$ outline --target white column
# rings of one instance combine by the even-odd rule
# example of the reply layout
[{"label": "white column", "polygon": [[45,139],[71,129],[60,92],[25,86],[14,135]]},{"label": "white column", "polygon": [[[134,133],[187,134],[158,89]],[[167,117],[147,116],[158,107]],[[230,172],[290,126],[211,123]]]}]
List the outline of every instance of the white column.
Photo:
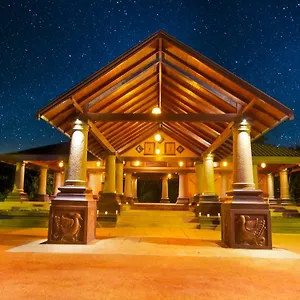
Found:
[{"label": "white column", "polygon": [[289,186],[288,177],[288,173],[287,169],[280,171],[280,199],[290,199]]},{"label": "white column", "polygon": [[250,129],[250,125],[244,119],[244,121],[237,123],[233,126],[233,189],[241,190],[244,189],[249,189],[253,190],[255,187],[253,176],[253,174],[251,144]]},{"label": "white column", "polygon": [[99,194],[100,190],[101,192],[102,178],[102,174],[100,173],[89,172],[88,181],[88,187],[92,189],[92,191],[94,198],[98,198]]},{"label": "white column", "polygon": [[123,163],[121,162],[117,162],[116,165],[116,191],[117,195],[123,195]]},{"label": "white column", "polygon": [[226,197],[226,193],[228,189],[228,173],[226,172],[221,172],[221,190],[220,197],[221,199],[225,199]]},{"label": "white column", "polygon": [[203,193],[203,189],[204,173],[204,167],[202,162],[197,161],[195,164],[195,170],[196,178],[195,182],[196,190],[195,194],[198,195],[202,194]]},{"label": "white column", "polygon": [[54,175],[54,195],[56,196],[59,191],[58,189],[62,184],[63,186],[63,174],[60,172],[55,172]]},{"label": "white column", "polygon": [[132,177],[132,196],[134,201],[138,200],[137,199],[137,178],[134,174]]},{"label": "white column", "polygon": [[73,128],[73,133],[71,139],[69,159],[67,177],[65,184],[67,186],[73,185],[76,186],[86,186],[87,154],[88,134],[89,126],[81,121],[77,119]]},{"label": "white column", "polygon": [[125,178],[125,194],[124,194],[126,198],[127,199],[131,200],[132,198],[132,173],[126,173]]},{"label": "white column", "polygon": [[16,169],[14,183],[13,192],[24,192],[24,185],[25,167],[25,162],[21,161],[23,162],[16,162]]},{"label": "white column", "polygon": [[267,185],[269,197],[269,199],[274,199],[274,178],[272,173],[268,173],[270,174],[267,174]]},{"label": "white column", "polygon": [[161,201],[159,202],[165,203],[169,203],[170,201],[169,202],[168,191],[168,174],[167,174],[162,177],[162,192]]},{"label": "white column", "polygon": [[42,167],[40,168],[39,183],[38,194],[41,195],[46,195],[47,178],[47,169],[46,167]]},{"label": "white column", "polygon": [[188,175],[185,173],[179,173],[179,192],[176,204],[187,204],[189,203],[188,188]]},{"label": "white column", "polygon": [[213,162],[214,156],[213,154],[209,154],[205,156],[203,160],[204,166],[204,177],[205,175],[204,182],[204,194],[207,195],[214,195],[215,193],[214,173],[214,169]]},{"label": "white column", "polygon": [[116,180],[116,172],[115,174],[116,166],[116,159],[115,155],[111,155],[111,154],[107,156],[105,162],[105,181],[104,186],[103,193],[116,193],[116,184],[115,186]]}]

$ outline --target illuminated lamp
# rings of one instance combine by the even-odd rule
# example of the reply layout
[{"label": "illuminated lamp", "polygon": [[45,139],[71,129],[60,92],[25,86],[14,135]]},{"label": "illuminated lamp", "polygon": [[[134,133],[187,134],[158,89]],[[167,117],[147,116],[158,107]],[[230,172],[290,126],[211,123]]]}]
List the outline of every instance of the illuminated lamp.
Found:
[{"label": "illuminated lamp", "polygon": [[100,160],[99,162],[98,160],[96,164],[97,166],[98,168],[101,164]]},{"label": "illuminated lamp", "polygon": [[156,149],[155,151],[158,156],[160,153],[160,149]]},{"label": "illuminated lamp", "polygon": [[64,165],[63,161],[60,161],[62,162],[58,162],[60,163],[58,164],[61,169]]},{"label": "illuminated lamp", "polygon": [[218,162],[214,162],[213,165],[214,167],[218,167]]},{"label": "illuminated lamp", "polygon": [[169,172],[168,177],[169,178],[171,178],[171,174]]},{"label": "illuminated lamp", "polygon": [[140,165],[140,161],[136,161],[135,164],[135,166],[139,166]]},{"label": "illuminated lamp", "polygon": [[160,114],[161,114],[161,109],[158,107],[156,107],[152,109],[152,114],[157,114],[155,115]]},{"label": "illuminated lamp", "polygon": [[182,168],[184,164],[181,160],[179,163],[180,168],[181,166]]},{"label": "illuminated lamp", "polygon": [[266,163],[262,162],[264,163],[261,163],[261,167],[264,168],[266,167]]},{"label": "illuminated lamp", "polygon": [[224,161],[223,164],[224,167],[227,167],[228,164],[227,161]]},{"label": "illuminated lamp", "polygon": [[162,138],[160,134],[155,134],[154,139],[156,140],[154,141],[160,142]]}]

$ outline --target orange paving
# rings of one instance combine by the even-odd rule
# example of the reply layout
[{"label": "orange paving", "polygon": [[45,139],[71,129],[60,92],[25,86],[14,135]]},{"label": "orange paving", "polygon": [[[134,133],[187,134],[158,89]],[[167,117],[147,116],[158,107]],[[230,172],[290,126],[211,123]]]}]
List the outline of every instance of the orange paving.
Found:
[{"label": "orange paving", "polygon": [[[0,299],[151,299],[282,299],[289,300],[300,299],[300,259],[278,259],[242,257],[203,257],[177,256],[120,255],[36,253],[13,253],[5,251],[14,247],[45,238],[47,234],[47,229],[15,229],[11,230],[0,230]],[[190,246],[198,247],[200,252],[202,247],[210,246],[219,240],[220,232],[197,230],[185,230],[149,228],[99,228],[97,232],[97,239],[106,239],[110,237],[123,237],[151,241],[152,247],[160,244]],[[273,245],[300,254],[300,235],[273,234]]]}]

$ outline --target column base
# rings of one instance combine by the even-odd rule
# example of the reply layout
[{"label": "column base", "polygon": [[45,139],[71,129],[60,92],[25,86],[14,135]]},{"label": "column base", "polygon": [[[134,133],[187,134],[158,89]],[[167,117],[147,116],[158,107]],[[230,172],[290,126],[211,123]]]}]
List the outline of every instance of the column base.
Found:
[{"label": "column base", "polygon": [[205,195],[200,195],[198,196],[199,202],[196,207],[195,211],[195,215],[198,216],[200,212],[202,216],[204,216],[208,214],[211,216],[219,216],[221,212],[221,204],[219,201],[218,195],[214,194],[209,195],[203,194]]},{"label": "column base", "polygon": [[278,202],[276,198],[269,198],[269,204],[272,205],[278,205]]},{"label": "column base", "polygon": [[161,198],[160,203],[170,203],[170,202],[169,198]]},{"label": "column base", "polygon": [[28,194],[23,191],[13,191],[11,192],[7,195],[7,196],[5,200],[5,202],[18,202],[29,201]]},{"label": "column base", "polygon": [[53,244],[87,244],[96,238],[96,230],[97,202],[93,200],[93,196],[90,191],[83,187],[64,186],[59,188],[61,192],[57,194],[56,198],[51,201],[48,230],[48,243]]},{"label": "column base", "polygon": [[176,204],[184,204],[188,205],[189,203],[189,198],[177,198]]},{"label": "column base", "polygon": [[124,196],[124,201],[125,199],[124,203],[127,204],[133,204],[133,197]]},{"label": "column base", "polygon": [[47,202],[48,202],[50,201],[49,196],[50,195],[44,194],[36,194],[34,200],[31,201]]},{"label": "column base", "polygon": [[293,206],[296,204],[292,201],[294,200],[290,198],[280,198],[279,203],[280,201],[280,205],[285,206]]},{"label": "column base", "polygon": [[271,222],[269,207],[269,205],[263,201],[261,190],[247,190],[245,191],[237,190],[226,193],[230,195],[221,205],[221,212],[222,216],[221,221],[222,242],[227,246],[231,248],[263,249],[272,249]]},{"label": "column base", "polygon": [[98,215],[105,214],[111,214],[115,215],[120,213],[121,204],[120,200],[119,195],[118,195],[114,193],[102,193],[99,199],[97,207],[98,207]]}]

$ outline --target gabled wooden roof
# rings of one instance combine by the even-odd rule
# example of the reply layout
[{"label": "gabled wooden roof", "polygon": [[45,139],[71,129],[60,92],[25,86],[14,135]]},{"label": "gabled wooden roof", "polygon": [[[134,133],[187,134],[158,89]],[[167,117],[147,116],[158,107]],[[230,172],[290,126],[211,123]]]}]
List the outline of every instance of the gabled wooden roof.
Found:
[{"label": "gabled wooden roof", "polygon": [[[283,105],[192,49],[162,31],[158,31],[137,46],[51,102],[50,104],[38,111],[37,116],[43,119],[67,135],[71,136],[72,128],[71,120],[79,113],[83,113],[88,104],[89,113],[102,113],[149,114],[155,106],[161,105],[162,114],[237,114],[237,117],[246,116],[253,120],[251,135],[253,140],[279,124],[288,118],[293,119],[293,112]],[[88,149],[96,156],[102,159],[108,152],[117,152],[121,155],[135,144],[156,132],[158,128],[200,156],[208,151],[215,151],[217,160],[223,158],[232,152],[232,141],[230,137],[232,122],[228,121],[212,122],[208,121],[198,122],[120,122],[116,121],[104,122],[97,122],[89,121],[90,129]]]}]

